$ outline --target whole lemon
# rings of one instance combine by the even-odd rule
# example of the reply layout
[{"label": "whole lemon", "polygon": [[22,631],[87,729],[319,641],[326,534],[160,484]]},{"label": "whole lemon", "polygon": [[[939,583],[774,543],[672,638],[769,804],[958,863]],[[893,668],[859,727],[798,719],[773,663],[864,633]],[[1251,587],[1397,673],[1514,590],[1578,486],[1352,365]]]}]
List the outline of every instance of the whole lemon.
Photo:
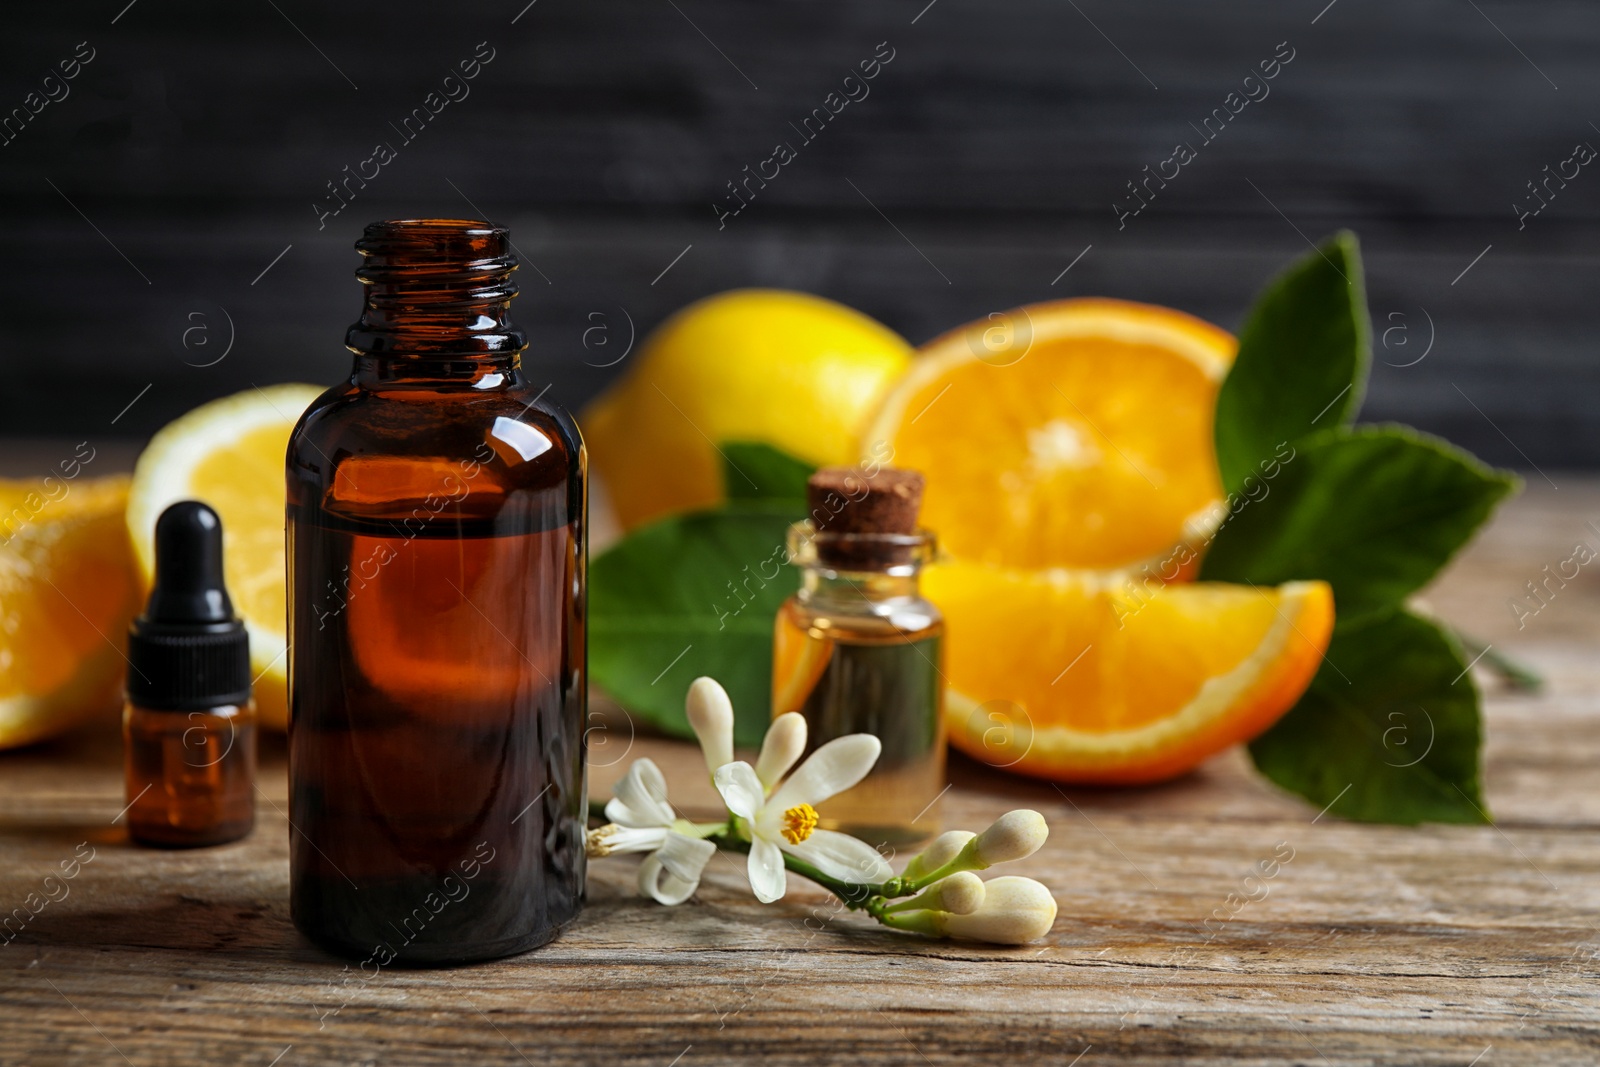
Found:
[{"label": "whole lemon", "polygon": [[834,301],[794,291],[747,289],[713,295],[678,311],[647,337],[626,373],[582,412],[581,423],[590,456],[606,486],[619,520],[625,529],[672,512],[713,505],[723,498],[720,445],[724,441],[761,441],[819,466],[855,461],[859,432],[887,389],[908,368],[913,350],[905,340],[876,320]]}]

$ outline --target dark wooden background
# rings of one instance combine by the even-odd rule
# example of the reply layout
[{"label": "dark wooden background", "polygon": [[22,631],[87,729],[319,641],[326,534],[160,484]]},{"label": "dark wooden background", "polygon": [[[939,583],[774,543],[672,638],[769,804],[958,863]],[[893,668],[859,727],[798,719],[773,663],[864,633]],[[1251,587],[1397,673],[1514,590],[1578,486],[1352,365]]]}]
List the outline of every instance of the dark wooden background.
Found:
[{"label": "dark wooden background", "polygon": [[[1366,417],[1403,419],[1458,440],[1496,463],[1547,468],[1600,464],[1595,302],[1600,168],[1587,167],[1520,231],[1512,204],[1581,140],[1600,144],[1600,10],[1584,0],[1481,0],[1230,2],[1051,0],[812,2],[497,0],[492,3],[99,0],[8,9],[0,45],[0,111],[8,112],[83,40],[97,51],[62,102],[49,104],[0,156],[0,435],[141,437],[200,401],[258,383],[338,379],[348,366],[341,335],[359,306],[351,245],[366,220],[401,215],[482,213],[508,224],[528,261],[517,311],[534,338],[530,361],[574,407],[625,366],[602,367],[671,310],[703,294],[747,284],[799,287],[852,303],[917,341],[985,312],[1056,296],[1102,294],[1169,303],[1233,327],[1262,279],[1325,232],[1348,225],[1363,236],[1380,347]],[[884,40],[896,58],[748,208],[719,232],[711,204],[747,162],[753,166]],[[1112,207],[1145,164],[1156,164],[1285,40],[1296,58],[1144,212],[1119,232]],[[312,206],[344,168],[364,158],[481,41],[495,51],[465,100],[450,105],[323,230]]]}]

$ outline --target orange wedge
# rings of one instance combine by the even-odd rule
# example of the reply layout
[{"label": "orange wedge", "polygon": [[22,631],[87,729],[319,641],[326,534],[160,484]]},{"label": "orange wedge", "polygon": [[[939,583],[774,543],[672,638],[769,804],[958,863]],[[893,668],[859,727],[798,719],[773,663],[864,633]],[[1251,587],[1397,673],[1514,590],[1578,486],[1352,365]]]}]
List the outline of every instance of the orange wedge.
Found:
[{"label": "orange wedge", "polygon": [[1218,751],[1262,732],[1293,704],[1315,674],[1331,635],[1334,613],[1331,589],[1324,582],[1292,582],[1272,589],[1210,583],[1165,584],[1094,572],[1008,570],[974,563],[946,562],[930,568],[925,577],[925,592],[945,612],[947,623],[948,734],[953,745],[982,762],[1046,778],[1079,783],[1140,783],[1162,780],[1186,771]]},{"label": "orange wedge", "polygon": [[834,639],[827,636],[818,636],[799,614],[792,604],[784,604],[775,628],[773,679],[773,714],[800,711],[825,672],[834,652]]},{"label": "orange wedge", "polygon": [[863,455],[891,446],[894,465],[922,470],[928,478],[922,516],[947,551],[962,559],[1016,567],[1120,568],[1160,558],[1179,541],[1198,542],[1216,525],[1221,491],[1211,438],[1216,393],[1237,349],[1231,334],[1171,308],[1100,299],[1077,299],[1027,306],[953,331],[927,344],[877,412],[861,442]]},{"label": "orange wedge", "polygon": [[125,476],[67,479],[54,476],[40,480],[0,481],[0,701],[0,748],[26,744],[57,734],[87,716],[117,709],[125,664],[122,651],[129,622],[139,607],[138,577],[123,520],[129,482]]}]

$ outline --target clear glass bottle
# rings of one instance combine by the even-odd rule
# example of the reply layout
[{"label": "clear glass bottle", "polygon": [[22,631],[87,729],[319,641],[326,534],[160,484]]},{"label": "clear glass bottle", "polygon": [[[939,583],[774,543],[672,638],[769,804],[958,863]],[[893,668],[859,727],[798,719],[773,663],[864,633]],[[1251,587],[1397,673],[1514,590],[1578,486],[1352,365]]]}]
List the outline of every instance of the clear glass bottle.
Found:
[{"label": "clear glass bottle", "polygon": [[508,955],[548,942],[579,912],[584,883],[586,656],[586,457],[577,427],[522,367],[525,335],[509,321],[515,263],[507,230],[476,221],[423,219],[374,223],[359,243],[366,306],[345,340],[355,357],[351,378],[320,397],[301,418],[288,448],[291,910],[296,926],[326,948],[373,962],[450,963]]},{"label": "clear glass bottle", "polygon": [[[779,609],[774,636],[773,715],[799,711],[808,721],[808,753],[834,737],[863,732],[877,736],[884,746],[876,766],[860,784],[818,807],[821,825],[853,834],[872,844],[902,845],[929,838],[940,830],[938,801],[946,786],[942,614],[919,593],[918,574],[936,550],[933,534],[915,527],[915,501],[904,532],[882,532],[873,521],[838,524],[856,529],[819,529],[813,518],[795,524],[788,533],[789,560],[802,568],[802,588]],[[812,516],[827,516],[828,487],[819,493],[813,479]],[[832,499],[848,500],[842,491]]]}]

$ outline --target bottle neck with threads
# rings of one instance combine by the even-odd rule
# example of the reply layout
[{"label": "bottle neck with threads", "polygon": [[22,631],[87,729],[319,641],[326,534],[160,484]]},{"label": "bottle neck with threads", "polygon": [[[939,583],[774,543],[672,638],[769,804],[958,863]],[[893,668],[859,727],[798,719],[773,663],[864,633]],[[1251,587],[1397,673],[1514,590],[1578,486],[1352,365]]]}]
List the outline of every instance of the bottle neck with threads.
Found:
[{"label": "bottle neck with threads", "polygon": [[356,275],[365,288],[364,310],[346,334],[346,345],[356,356],[356,383],[371,386],[403,381],[451,379],[475,383],[517,370],[527,335],[510,320],[509,306],[518,289],[512,277],[517,265],[507,230],[482,221],[450,219],[410,219],[369,224],[356,247],[365,260]]}]

